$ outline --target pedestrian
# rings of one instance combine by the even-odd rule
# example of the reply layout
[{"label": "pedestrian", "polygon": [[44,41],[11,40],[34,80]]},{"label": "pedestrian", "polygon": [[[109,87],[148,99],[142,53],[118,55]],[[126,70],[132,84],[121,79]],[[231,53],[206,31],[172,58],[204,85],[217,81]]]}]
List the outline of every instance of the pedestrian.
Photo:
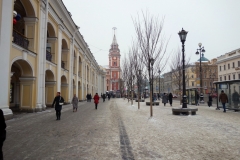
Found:
[{"label": "pedestrian", "polygon": [[88,103],[89,97],[88,93],[86,96],[87,101]]},{"label": "pedestrian", "polygon": [[199,101],[199,94],[200,93],[196,92],[196,106],[200,104],[198,103]]},{"label": "pedestrian", "polygon": [[110,94],[108,94],[108,100],[110,100]]},{"label": "pedestrian", "polygon": [[168,98],[165,92],[162,98],[162,102],[164,105],[165,107],[166,103],[168,103]]},{"label": "pedestrian", "polygon": [[168,101],[169,99],[170,106],[172,106],[172,100],[173,96],[171,92],[168,96]]},{"label": "pedestrian", "polygon": [[105,94],[102,95],[103,101],[104,102],[105,102],[106,96]]},{"label": "pedestrian", "polygon": [[223,90],[222,90],[220,95],[219,98],[219,102],[221,102],[224,110],[223,112],[226,112],[226,108],[225,104],[228,103],[228,98],[226,94],[225,94]]},{"label": "pedestrian", "polygon": [[96,93],[93,99],[94,99],[95,107],[96,111],[97,110],[97,106],[99,102],[99,98],[98,93]]},{"label": "pedestrian", "polygon": [[209,107],[212,106],[212,96],[213,95],[209,94],[208,101],[208,105]]},{"label": "pedestrian", "polygon": [[92,95],[90,94],[89,94],[89,101],[90,103],[92,99]]},{"label": "pedestrian", "polygon": [[2,150],[3,144],[6,138],[6,125],[4,115],[2,110],[0,108],[0,133],[1,143],[0,141],[1,145],[0,158],[0,160],[3,160],[3,154]]},{"label": "pedestrian", "polygon": [[60,120],[61,114],[62,106],[64,102],[64,98],[62,96],[61,98],[61,93],[59,92],[57,92],[57,95],[54,99],[52,106],[53,107],[55,103],[56,117],[58,118],[55,120]]},{"label": "pedestrian", "polygon": [[78,101],[79,101],[77,97],[76,98],[76,94],[75,93],[73,98],[72,98],[73,112],[77,112],[78,105]]}]

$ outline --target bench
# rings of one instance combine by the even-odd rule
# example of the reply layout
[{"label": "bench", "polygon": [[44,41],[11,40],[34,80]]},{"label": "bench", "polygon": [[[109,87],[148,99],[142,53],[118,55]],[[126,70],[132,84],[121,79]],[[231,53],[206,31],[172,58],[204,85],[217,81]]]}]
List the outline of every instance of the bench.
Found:
[{"label": "bench", "polygon": [[[140,102],[144,102],[146,100],[142,99],[142,101],[140,98]],[[138,99],[136,99],[135,102],[138,102]]]},{"label": "bench", "polygon": [[[153,105],[159,106],[159,102],[152,102]],[[150,106],[150,102],[146,102],[146,105],[149,106]]]},{"label": "bench", "polygon": [[187,115],[191,114],[192,115],[196,115],[196,113],[198,110],[198,108],[172,108],[172,114],[175,115],[181,115],[179,114]]}]

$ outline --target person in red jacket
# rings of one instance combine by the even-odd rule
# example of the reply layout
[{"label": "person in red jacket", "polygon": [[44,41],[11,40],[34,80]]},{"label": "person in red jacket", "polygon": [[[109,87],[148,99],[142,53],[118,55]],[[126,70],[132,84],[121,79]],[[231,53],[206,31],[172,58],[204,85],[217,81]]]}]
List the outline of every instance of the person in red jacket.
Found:
[{"label": "person in red jacket", "polygon": [[96,93],[93,99],[94,99],[95,107],[96,110],[97,108],[97,106],[99,102],[99,98],[98,93]]}]

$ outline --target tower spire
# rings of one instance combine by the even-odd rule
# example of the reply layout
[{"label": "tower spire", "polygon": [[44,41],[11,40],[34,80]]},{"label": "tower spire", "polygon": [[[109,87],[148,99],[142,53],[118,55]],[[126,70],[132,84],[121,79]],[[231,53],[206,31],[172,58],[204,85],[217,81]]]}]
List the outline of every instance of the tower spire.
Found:
[{"label": "tower spire", "polygon": [[114,27],[112,28],[114,31],[114,35],[112,43],[112,45],[117,45],[117,39],[116,41],[115,30],[118,28]]}]

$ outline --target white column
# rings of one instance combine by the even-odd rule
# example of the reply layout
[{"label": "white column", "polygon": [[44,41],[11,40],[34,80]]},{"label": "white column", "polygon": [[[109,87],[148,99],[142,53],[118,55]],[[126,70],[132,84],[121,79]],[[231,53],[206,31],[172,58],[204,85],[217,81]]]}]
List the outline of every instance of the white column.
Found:
[{"label": "white column", "polygon": [[68,102],[72,101],[71,100],[73,89],[72,83],[73,79],[73,61],[72,63],[73,57],[74,47],[73,45],[74,39],[71,39],[69,57],[70,57],[69,60],[69,84],[68,88],[69,86],[68,95]]},{"label": "white column", "polygon": [[82,60],[81,73],[81,87],[82,95],[81,99],[84,100],[86,95],[84,95],[84,92],[83,79],[84,81],[83,74],[85,66],[85,63],[83,59]]},{"label": "white column", "polygon": [[62,25],[59,25],[58,32],[58,48],[57,63],[57,92],[61,92],[61,64],[62,48],[62,33],[63,29]]},{"label": "white column", "polygon": [[77,72],[76,81],[76,95],[78,98],[78,90],[79,90],[78,86],[79,88],[78,84],[79,78],[78,74],[79,70],[79,52],[77,52],[77,56],[75,57],[77,57],[77,61],[76,66],[77,69],[76,74]]},{"label": "white column", "polygon": [[[43,107],[44,105],[45,107],[45,102],[43,102],[44,93],[45,85],[45,73],[44,66],[46,62],[46,23],[46,14],[47,16],[46,9],[46,5],[44,1],[41,1],[40,9],[39,24],[39,39],[38,56],[39,54],[37,61],[37,84],[36,82],[37,88],[37,98],[36,111],[42,111]],[[44,99],[45,101],[45,98]]]},{"label": "white column", "polygon": [[11,77],[10,70],[11,66],[10,61],[10,57],[12,41],[12,30],[13,10],[13,0],[2,0],[2,8],[0,8],[1,15],[0,20],[1,21],[0,25],[0,48],[1,52],[0,65],[0,73],[1,77],[0,82],[0,109],[2,109],[4,113],[6,119],[8,119],[12,118],[13,113],[12,112],[9,108],[9,101],[10,81],[10,75]]}]

